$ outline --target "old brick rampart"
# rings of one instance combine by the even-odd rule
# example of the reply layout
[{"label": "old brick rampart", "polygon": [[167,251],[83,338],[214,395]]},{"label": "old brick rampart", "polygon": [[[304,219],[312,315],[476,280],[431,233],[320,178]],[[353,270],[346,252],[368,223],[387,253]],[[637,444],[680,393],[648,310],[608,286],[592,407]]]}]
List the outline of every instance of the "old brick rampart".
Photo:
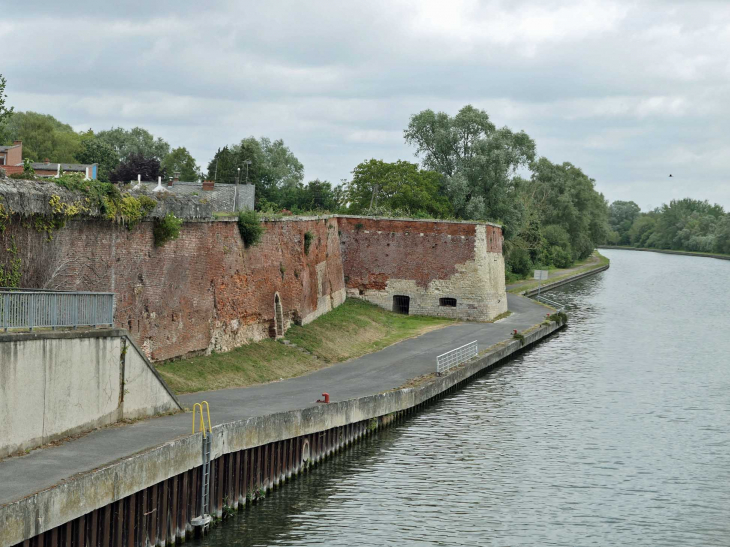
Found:
[{"label": "old brick rampart", "polygon": [[[148,219],[131,228],[102,218],[95,210],[47,234],[34,223],[50,214],[49,193],[71,203],[79,197],[50,183],[0,181],[0,195],[6,216],[0,231],[0,265],[6,272],[20,264],[21,286],[29,288],[115,292],[116,296],[115,326],[126,328],[151,360],[159,361],[196,353],[229,350],[246,343],[282,334],[293,322],[305,324],[342,303],[347,295],[365,299],[391,310],[405,304],[407,313],[435,315],[472,320],[490,320],[507,310],[501,227],[484,223],[335,216],[304,217],[264,220],[265,232],[259,244],[245,249],[235,219],[212,220],[212,214],[191,199],[174,196],[157,206]],[[154,220],[171,207],[185,219],[179,238],[156,247],[153,236]]]},{"label": "old brick rampart", "polygon": [[502,249],[502,234],[500,226],[480,223],[424,220],[378,219],[362,217],[339,217],[339,225],[344,272],[348,295],[365,299],[388,309],[398,311],[397,297],[407,297],[408,313],[432,315],[474,320],[490,320],[507,310]]},{"label": "old brick rampart", "polygon": [[[116,326],[125,327],[152,360],[163,360],[196,352],[228,350],[250,341],[270,337],[275,331],[275,295],[279,295],[286,329],[293,321],[305,323],[343,303],[345,294],[336,218],[263,222],[266,230],[259,245],[245,249],[235,221],[184,222],[179,239],[168,242],[162,247],[155,247],[152,234],[153,222],[144,222],[131,230],[108,221],[92,220],[71,221],[48,240],[48,236],[18,222],[11,223],[0,237],[3,251],[14,241],[22,266],[22,286],[69,290],[110,291],[117,293],[115,320]],[[305,232],[314,234],[307,254],[304,249]]]}]

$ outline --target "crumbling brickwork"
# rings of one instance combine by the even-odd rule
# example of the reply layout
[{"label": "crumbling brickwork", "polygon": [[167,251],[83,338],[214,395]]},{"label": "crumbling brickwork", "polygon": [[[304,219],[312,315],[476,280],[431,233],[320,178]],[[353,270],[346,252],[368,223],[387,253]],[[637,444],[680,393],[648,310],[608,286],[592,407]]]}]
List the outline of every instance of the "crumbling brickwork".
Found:
[{"label": "crumbling brickwork", "polygon": [[[14,239],[23,269],[23,286],[70,290],[111,291],[117,294],[115,318],[117,326],[127,329],[152,360],[162,360],[202,351],[226,351],[250,341],[272,336],[274,332],[274,299],[277,292],[280,296],[286,329],[292,322],[306,323],[344,302],[345,294],[336,218],[313,220],[288,220],[265,222],[265,232],[258,246],[244,248],[236,222],[184,222],[179,238],[159,247],[154,246],[151,222],[144,222],[130,231],[120,225],[98,220],[73,221],[53,234],[53,239],[19,223],[12,223],[0,237],[4,251]],[[305,232],[314,234],[307,254],[304,249]]]},{"label": "crumbling brickwork", "polygon": [[[160,361],[199,352],[226,351],[249,342],[277,335],[276,294],[281,300],[279,335],[294,322],[305,324],[342,303],[347,295],[363,298],[391,310],[396,296],[407,298],[408,313],[434,315],[473,320],[490,320],[507,310],[500,226],[478,223],[339,217],[289,218],[264,222],[265,232],[259,245],[245,249],[235,220],[185,221],[179,238],[156,248],[153,239],[153,221],[143,222],[131,230],[107,220],[76,219],[54,233],[52,239],[15,215],[0,236],[0,266],[19,257],[22,265],[22,286],[60,290],[108,291],[116,293],[115,326],[126,328],[152,360]],[[5,195],[17,212],[32,195]],[[308,252],[304,240],[310,232]],[[12,256],[6,249],[18,249]]]},{"label": "crumbling brickwork", "polygon": [[501,228],[495,225],[460,222],[413,220],[377,219],[358,217],[339,217],[339,224],[344,272],[348,295],[365,299],[387,309],[397,311],[396,297],[406,297],[408,313],[441,316],[473,320],[490,320],[507,310]]}]

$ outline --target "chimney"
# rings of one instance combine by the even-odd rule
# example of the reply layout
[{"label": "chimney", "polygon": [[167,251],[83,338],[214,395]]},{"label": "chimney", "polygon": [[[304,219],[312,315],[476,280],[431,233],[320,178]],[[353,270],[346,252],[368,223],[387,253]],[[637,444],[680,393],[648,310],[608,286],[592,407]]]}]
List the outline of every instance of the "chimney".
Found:
[{"label": "chimney", "polygon": [[45,164],[49,164],[50,161],[49,158],[45,158],[44,161]]},{"label": "chimney", "polygon": [[172,187],[174,181],[172,177],[171,176],[168,180],[167,185],[168,187]]},{"label": "chimney", "polygon": [[180,172],[174,172],[174,175],[173,182],[179,182]]},{"label": "chimney", "polygon": [[214,189],[214,181],[210,180],[203,181],[201,190],[206,191],[213,191]]},{"label": "chimney", "polygon": [[13,145],[20,145],[22,144],[22,140],[15,140],[13,143]]}]

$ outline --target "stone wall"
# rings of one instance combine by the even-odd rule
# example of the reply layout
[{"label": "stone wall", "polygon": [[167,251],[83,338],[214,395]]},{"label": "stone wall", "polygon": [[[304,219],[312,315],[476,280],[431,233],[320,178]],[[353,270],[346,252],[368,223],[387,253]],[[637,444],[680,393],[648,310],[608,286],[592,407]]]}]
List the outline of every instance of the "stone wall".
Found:
[{"label": "stone wall", "polygon": [[391,219],[375,219],[364,217],[339,217],[339,226],[344,272],[348,295],[365,299],[387,309],[395,311],[394,296],[409,297],[409,314],[433,315],[472,320],[490,320],[507,311],[501,229],[498,225],[458,222]]},{"label": "stone wall", "polygon": [[[258,246],[245,249],[235,221],[184,222],[178,239],[156,248],[153,241],[153,222],[143,222],[131,230],[108,221],[94,220],[71,221],[63,228],[54,232],[52,239],[15,219],[0,236],[0,248],[4,251],[14,243],[21,261],[23,286],[62,290],[108,291],[117,293],[115,325],[126,329],[151,359],[159,361],[194,353],[229,350],[242,344],[271,336],[274,332],[274,299],[278,293],[282,305],[285,328],[295,321],[304,324],[344,302],[345,293],[336,218],[313,218],[264,222],[265,232]],[[304,249],[305,232],[313,233],[312,244],[307,254]]]}]

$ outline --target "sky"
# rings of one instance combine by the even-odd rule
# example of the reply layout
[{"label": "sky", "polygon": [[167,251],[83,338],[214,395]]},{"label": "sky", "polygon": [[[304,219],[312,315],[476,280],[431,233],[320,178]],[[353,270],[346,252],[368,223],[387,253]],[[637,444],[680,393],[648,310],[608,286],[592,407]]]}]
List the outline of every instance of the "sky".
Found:
[{"label": "sky", "polygon": [[538,154],[556,163],[571,162],[591,177],[608,200],[633,200],[646,210],[685,196],[730,205],[730,0],[519,0],[257,1],[119,0],[114,2],[29,0],[5,4],[0,22],[1,72],[7,79],[8,102],[17,109],[48,113],[79,130],[142,126],[174,146],[185,146],[204,168],[218,148],[250,136],[282,139],[305,166],[305,182],[317,178],[335,183],[350,177],[353,167],[367,159],[418,161],[402,136],[411,115],[428,108],[454,115],[466,103],[487,111],[495,125],[526,131],[536,142]]}]

